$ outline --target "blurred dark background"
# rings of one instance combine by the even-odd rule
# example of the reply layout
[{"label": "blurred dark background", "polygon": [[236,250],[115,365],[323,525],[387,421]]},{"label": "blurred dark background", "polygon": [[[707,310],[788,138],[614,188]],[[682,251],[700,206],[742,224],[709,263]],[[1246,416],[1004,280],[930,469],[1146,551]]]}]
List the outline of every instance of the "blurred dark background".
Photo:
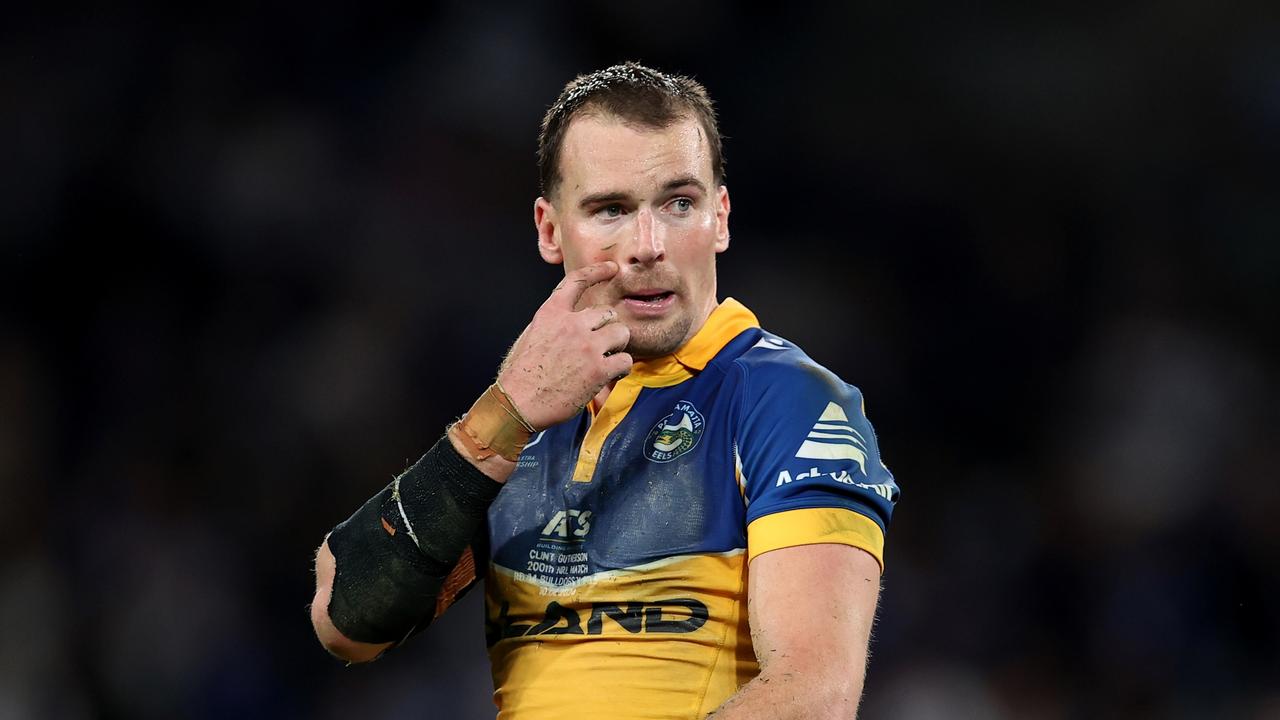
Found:
[{"label": "blurred dark background", "polygon": [[408,647],[370,666],[347,669],[324,653],[310,633],[311,557],[323,534],[430,444],[488,383],[500,357],[558,277],[534,252],[535,135],[542,112],[572,76],[629,58],[699,78],[719,101],[733,203],[733,246],[720,263],[721,295],[743,299],[766,324],[860,387],[903,495],[888,541],[888,570],[864,706],[864,718],[1280,718],[1280,346],[1280,5],[1180,2],[1006,4],[998,13],[947,2],[749,9],[730,2],[427,4],[337,12],[321,5],[219,12],[7,11],[0,41],[0,718],[491,717],[478,593]]}]

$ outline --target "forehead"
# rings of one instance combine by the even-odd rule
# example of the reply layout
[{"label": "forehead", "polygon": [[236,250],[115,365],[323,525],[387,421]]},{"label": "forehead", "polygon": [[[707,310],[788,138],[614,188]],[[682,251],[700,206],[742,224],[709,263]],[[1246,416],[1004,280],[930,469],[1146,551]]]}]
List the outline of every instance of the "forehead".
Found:
[{"label": "forehead", "polygon": [[589,114],[573,119],[565,133],[561,154],[561,193],[571,196],[607,191],[643,192],[663,185],[672,178],[691,175],[702,180],[708,188],[713,184],[709,147],[702,126],[692,117],[683,118],[664,128],[649,128],[627,123],[612,115]]}]

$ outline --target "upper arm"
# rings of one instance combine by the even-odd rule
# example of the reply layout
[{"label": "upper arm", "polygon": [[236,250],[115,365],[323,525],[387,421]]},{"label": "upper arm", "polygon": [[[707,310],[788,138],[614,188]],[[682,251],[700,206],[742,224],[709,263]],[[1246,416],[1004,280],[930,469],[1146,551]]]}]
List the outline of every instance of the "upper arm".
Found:
[{"label": "upper arm", "polygon": [[861,392],[795,351],[787,350],[743,365],[744,384],[736,441],[746,513],[749,566],[748,610],[755,651],[765,678],[793,683],[810,696],[807,708],[832,708],[833,716],[848,717],[856,710],[866,666],[868,644],[879,594],[885,532],[898,496],[897,482],[881,460],[877,438],[867,418]]},{"label": "upper arm", "polygon": [[868,644],[880,588],[880,566],[875,558],[859,548],[838,544],[814,544],[777,549],[757,556],[750,564],[748,596],[749,618],[755,652],[764,676],[804,675],[813,691],[826,695],[822,703],[832,707],[856,708],[866,667]]}]

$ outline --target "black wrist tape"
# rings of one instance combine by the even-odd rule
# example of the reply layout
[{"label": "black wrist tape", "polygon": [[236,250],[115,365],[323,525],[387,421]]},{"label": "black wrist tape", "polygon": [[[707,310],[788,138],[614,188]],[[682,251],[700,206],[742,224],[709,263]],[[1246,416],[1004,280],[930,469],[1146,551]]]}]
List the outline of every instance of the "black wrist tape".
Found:
[{"label": "black wrist tape", "polygon": [[369,643],[398,642],[427,625],[432,618],[441,584],[473,538],[502,485],[493,481],[459,455],[446,436],[405,472],[334,529],[327,539],[337,568],[328,613],[335,627],[350,639]]}]

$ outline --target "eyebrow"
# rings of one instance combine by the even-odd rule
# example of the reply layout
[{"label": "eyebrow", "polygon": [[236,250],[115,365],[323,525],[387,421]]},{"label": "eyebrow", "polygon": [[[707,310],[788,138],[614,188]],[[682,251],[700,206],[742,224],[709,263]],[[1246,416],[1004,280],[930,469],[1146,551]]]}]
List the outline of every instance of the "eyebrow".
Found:
[{"label": "eyebrow", "polygon": [[[591,206],[606,203],[610,203],[624,200],[630,197],[629,193],[621,191],[613,191],[588,194],[579,201],[579,207],[584,209]],[[705,184],[697,178],[691,175],[686,175],[675,178],[665,183],[662,187],[660,192],[665,193],[678,188],[688,186],[695,187],[705,195],[707,191]]]},{"label": "eyebrow", "polygon": [[707,188],[698,178],[689,175],[679,177],[667,182],[662,189],[663,193],[685,186],[692,186],[696,188],[705,195],[707,192]]},{"label": "eyebrow", "polygon": [[618,191],[610,192],[594,193],[583,197],[578,204],[580,208],[585,209],[591,206],[599,204],[615,202],[626,199],[630,196],[627,193]]}]

